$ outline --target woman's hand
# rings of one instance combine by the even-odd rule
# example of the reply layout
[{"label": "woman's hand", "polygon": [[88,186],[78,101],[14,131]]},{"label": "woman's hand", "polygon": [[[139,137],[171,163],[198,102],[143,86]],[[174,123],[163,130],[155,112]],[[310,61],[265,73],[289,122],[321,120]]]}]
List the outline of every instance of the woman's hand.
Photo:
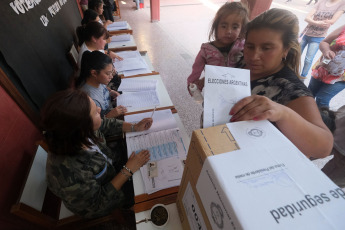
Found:
[{"label": "woman's hand", "polygon": [[118,106],[114,108],[109,112],[105,115],[108,118],[119,117],[117,116],[123,115],[127,112],[127,108],[123,106]]},{"label": "woman's hand", "polygon": [[114,90],[110,90],[109,93],[112,99],[114,99],[118,96],[121,94],[119,93],[118,92]]},{"label": "woman's hand", "polygon": [[137,131],[142,131],[147,130],[151,127],[153,122],[152,118],[145,118],[141,120],[141,121],[134,125],[134,130]]},{"label": "woman's hand", "polygon": [[329,50],[324,51],[323,55],[324,57],[324,58],[332,60],[335,56],[335,52],[329,49]]},{"label": "woman's hand", "polygon": [[123,59],[123,58],[117,55],[115,55],[117,54],[113,52],[111,51],[110,50],[109,55],[112,59],[114,62],[116,58],[117,59],[120,61],[124,60]]},{"label": "woman's hand", "polygon": [[107,28],[107,26],[113,23],[114,22],[110,20],[106,20],[104,23],[104,27]]},{"label": "woman's hand", "polygon": [[253,95],[255,96],[250,96],[243,99],[236,103],[231,110],[229,114],[232,115],[231,122],[239,121],[252,120],[263,120],[267,119],[272,122],[275,122],[283,119],[284,113],[286,107],[273,101],[266,97],[257,95]]},{"label": "woman's hand", "polygon": [[135,155],[135,152],[132,153],[128,160],[126,164],[127,169],[128,168],[134,173],[150,160],[150,154],[148,150],[144,150]]},{"label": "woman's hand", "polygon": [[329,22],[325,21],[316,21],[317,25],[321,27],[326,28],[330,27],[331,25]]}]

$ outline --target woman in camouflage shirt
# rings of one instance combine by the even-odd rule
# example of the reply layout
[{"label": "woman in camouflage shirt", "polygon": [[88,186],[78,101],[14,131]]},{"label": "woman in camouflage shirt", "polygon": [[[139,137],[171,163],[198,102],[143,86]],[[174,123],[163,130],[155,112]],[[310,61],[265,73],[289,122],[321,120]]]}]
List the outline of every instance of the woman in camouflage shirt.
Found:
[{"label": "woman in camouflage shirt", "polygon": [[79,90],[68,89],[54,94],[46,103],[41,110],[42,125],[45,132],[45,140],[48,144],[49,150],[48,158],[46,168],[47,175],[46,176],[48,187],[52,192],[62,199],[67,208],[74,213],[87,218],[91,218],[103,216],[109,214],[116,208],[120,208],[127,204],[125,202],[134,198],[125,196],[130,194],[123,192],[123,186],[134,172],[147,163],[150,158],[149,152],[145,150],[137,154],[132,154],[126,163],[126,152],[122,151],[112,151],[107,145],[104,137],[121,134],[122,132],[137,131],[141,131],[149,129],[152,124],[152,118],[146,118],[134,125],[123,121],[112,118],[105,118],[102,120],[100,116],[100,110],[91,98],[85,93]]}]

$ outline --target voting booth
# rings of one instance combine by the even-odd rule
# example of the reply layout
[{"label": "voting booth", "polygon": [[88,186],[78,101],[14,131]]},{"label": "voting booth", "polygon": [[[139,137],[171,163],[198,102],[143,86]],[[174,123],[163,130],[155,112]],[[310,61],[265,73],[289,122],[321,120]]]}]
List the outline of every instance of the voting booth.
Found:
[{"label": "voting booth", "polygon": [[194,131],[192,136],[186,164],[177,200],[177,206],[182,224],[184,229],[304,229],[306,225],[311,229],[343,229],[343,218],[345,214],[345,193],[330,180],[281,133],[269,121],[243,121]]}]

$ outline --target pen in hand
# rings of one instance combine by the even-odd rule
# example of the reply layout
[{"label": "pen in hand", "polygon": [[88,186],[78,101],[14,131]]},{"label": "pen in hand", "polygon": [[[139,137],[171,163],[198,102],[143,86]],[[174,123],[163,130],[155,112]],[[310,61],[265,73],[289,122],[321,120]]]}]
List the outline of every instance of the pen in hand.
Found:
[{"label": "pen in hand", "polygon": [[151,119],[152,118],[156,109],[156,105],[151,115]]}]

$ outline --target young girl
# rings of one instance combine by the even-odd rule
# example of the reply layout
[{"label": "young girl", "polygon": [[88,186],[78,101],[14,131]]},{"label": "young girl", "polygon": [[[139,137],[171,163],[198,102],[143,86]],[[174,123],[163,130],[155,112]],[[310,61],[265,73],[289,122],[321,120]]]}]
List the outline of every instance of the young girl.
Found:
[{"label": "young girl", "polygon": [[248,10],[245,5],[239,2],[233,2],[229,3],[227,2],[219,9],[213,21],[209,36],[209,40],[214,39],[214,41],[207,43],[203,43],[192,67],[192,72],[187,81],[187,88],[192,83],[196,84],[201,91],[204,86],[204,79],[200,79],[202,71],[203,71],[206,64],[210,65],[234,67],[241,67],[241,60],[243,55],[242,53],[244,42],[243,35],[244,37],[245,28],[248,21]]},{"label": "young girl", "polygon": [[336,22],[345,11],[345,1],[341,0],[321,0],[307,16],[305,20],[308,24],[302,33],[305,33],[301,42],[301,52],[303,53],[304,49],[308,46],[301,75],[301,79],[304,80],[307,76],[312,64],[314,57],[317,52],[319,48],[319,43],[326,37],[329,27]]},{"label": "young girl", "polygon": [[112,99],[114,100],[119,94],[115,91],[110,89],[107,87],[108,83],[112,80],[113,76],[113,66],[111,58],[101,52],[97,51],[91,52],[87,51],[83,53],[80,75],[76,82],[76,88],[79,88],[85,92],[93,99],[97,106],[101,108],[101,117],[106,117],[108,118],[117,117],[124,114],[128,110],[123,106],[118,106],[113,109]]},{"label": "young girl", "polygon": [[106,137],[120,134],[124,132],[148,130],[152,124],[152,118],[146,118],[135,125],[115,119],[100,119],[100,110],[87,94],[79,90],[68,89],[54,94],[42,107],[41,116],[42,127],[45,132],[44,137],[49,149],[46,167],[46,178],[49,189],[62,200],[68,209],[74,213],[86,218],[94,218],[109,215],[114,209],[123,207],[128,208],[133,205],[133,190],[131,183],[126,183],[133,173],[149,161],[151,155],[146,149],[137,154],[132,153],[127,161],[127,151],[117,149],[111,149],[107,146]]},{"label": "young girl", "polygon": [[333,138],[331,133],[322,120],[317,106],[310,91],[306,87],[298,78],[300,59],[300,47],[298,41],[298,19],[294,14],[286,10],[273,8],[267,11],[257,17],[247,25],[246,41],[244,48],[244,59],[247,66],[250,70],[252,96],[244,98],[234,105],[230,112],[231,118],[230,122],[248,120],[262,120],[266,119],[274,123],[281,132],[303,153],[308,157],[321,158],[329,155],[332,148]]},{"label": "young girl", "polygon": [[[110,38],[109,37],[109,33],[100,23],[93,21],[89,22],[86,26],[82,26],[77,29],[80,31],[79,35],[80,33],[79,41],[80,49],[78,57],[78,64],[79,70],[81,67],[81,59],[83,54],[86,50],[90,51],[94,51],[97,50],[103,52],[104,52],[104,47],[106,43],[106,39]],[[108,50],[106,53],[114,60],[115,58],[119,60],[123,60],[122,58],[117,55],[113,52]]]}]

